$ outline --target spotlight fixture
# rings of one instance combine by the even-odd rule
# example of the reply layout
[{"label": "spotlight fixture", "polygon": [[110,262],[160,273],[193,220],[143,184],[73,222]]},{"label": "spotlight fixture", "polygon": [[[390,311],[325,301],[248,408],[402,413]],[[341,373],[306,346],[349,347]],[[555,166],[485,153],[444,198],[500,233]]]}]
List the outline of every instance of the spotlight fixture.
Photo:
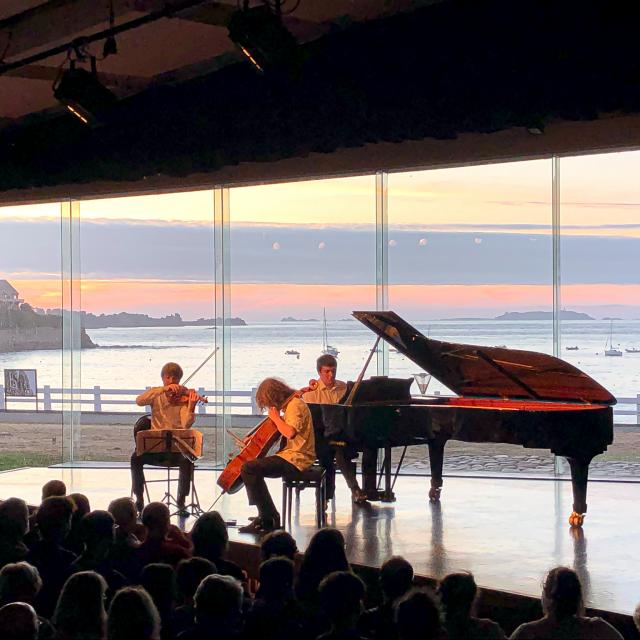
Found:
[{"label": "spotlight fixture", "polygon": [[256,7],[239,9],[232,15],[228,25],[229,37],[240,49],[257,70],[262,73],[280,68],[292,67],[296,65],[298,56],[297,41],[284,25],[280,14],[272,10],[267,3]]},{"label": "spotlight fixture", "polygon": [[76,68],[75,61],[71,61],[70,68],[62,73],[54,84],[54,96],[62,104],[75,116],[86,125],[93,127],[102,124],[104,115],[113,105],[117,100],[114,94],[101,84],[97,77],[95,62],[95,58],[91,58],[91,72],[81,68]]}]

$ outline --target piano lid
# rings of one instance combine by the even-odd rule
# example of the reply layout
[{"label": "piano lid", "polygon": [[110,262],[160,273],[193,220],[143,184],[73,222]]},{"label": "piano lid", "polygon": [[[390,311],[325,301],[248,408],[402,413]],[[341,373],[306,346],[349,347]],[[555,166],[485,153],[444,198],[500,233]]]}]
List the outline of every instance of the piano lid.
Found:
[{"label": "piano lid", "polygon": [[617,400],[601,385],[586,374],[563,360],[542,353],[504,348],[451,343],[427,338],[393,311],[353,311],[353,316],[395,348],[458,395],[467,396],[564,402],[578,402],[613,405]]}]

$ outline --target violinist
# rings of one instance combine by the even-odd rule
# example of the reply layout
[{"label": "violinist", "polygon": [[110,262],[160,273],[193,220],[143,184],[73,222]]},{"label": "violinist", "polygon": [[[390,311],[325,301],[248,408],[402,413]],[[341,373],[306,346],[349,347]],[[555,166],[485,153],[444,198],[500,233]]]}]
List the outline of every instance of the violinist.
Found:
[{"label": "violinist", "polygon": [[[194,410],[198,401],[202,400],[195,390],[188,390],[180,384],[183,374],[182,368],[177,363],[169,362],[162,367],[161,376],[163,386],[150,388],[135,398],[138,406],[151,406],[151,430],[171,429],[178,430],[191,428],[195,420]],[[136,498],[136,507],[140,513],[144,506],[143,492],[144,488],[144,463],[156,463],[159,455],[167,455],[173,458],[167,461],[179,467],[179,477],[177,501],[179,510],[184,510],[186,496],[189,492],[193,473],[193,463],[178,453],[169,454],[147,453],[137,456],[135,450],[131,457],[132,488]]]},{"label": "violinist", "polygon": [[296,391],[277,378],[267,378],[259,384],[256,394],[256,404],[262,409],[268,408],[268,416],[284,439],[285,443],[277,454],[249,461],[242,466],[241,476],[247,491],[249,504],[256,505],[259,515],[248,524],[238,530],[244,533],[260,533],[280,528],[280,517],[267,488],[265,478],[289,477],[312,466],[315,460],[315,447],[313,425],[310,411],[303,400],[296,396]]}]

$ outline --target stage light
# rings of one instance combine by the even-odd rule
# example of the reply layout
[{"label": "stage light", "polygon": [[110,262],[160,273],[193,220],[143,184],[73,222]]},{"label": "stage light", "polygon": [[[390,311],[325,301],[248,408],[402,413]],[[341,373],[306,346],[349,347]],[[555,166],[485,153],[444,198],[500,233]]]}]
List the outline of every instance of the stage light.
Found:
[{"label": "stage light", "polygon": [[92,127],[102,124],[104,116],[117,100],[114,94],[101,84],[97,78],[94,59],[92,59],[92,72],[76,67],[73,60],[69,69],[63,72],[54,85],[54,96],[62,104],[75,116],[85,124]]},{"label": "stage light", "polygon": [[290,69],[297,64],[298,52],[296,40],[283,24],[281,16],[265,4],[251,8],[240,9],[232,15],[228,25],[229,37],[240,49],[256,69],[262,73],[276,69]]}]

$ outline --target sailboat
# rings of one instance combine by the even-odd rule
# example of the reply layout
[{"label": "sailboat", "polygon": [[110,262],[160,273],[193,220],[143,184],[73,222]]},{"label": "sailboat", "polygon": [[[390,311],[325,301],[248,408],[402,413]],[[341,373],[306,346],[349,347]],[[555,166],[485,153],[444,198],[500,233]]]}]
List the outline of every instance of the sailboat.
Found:
[{"label": "sailboat", "polygon": [[605,344],[605,348],[604,355],[607,356],[614,356],[616,357],[624,355],[621,350],[613,346],[612,338],[613,332],[613,320],[611,320],[610,327],[610,335],[608,340]]},{"label": "sailboat", "polygon": [[338,349],[328,344],[327,334],[327,330],[326,311],[323,307],[323,338],[322,351],[320,353],[337,357],[339,353]]}]

